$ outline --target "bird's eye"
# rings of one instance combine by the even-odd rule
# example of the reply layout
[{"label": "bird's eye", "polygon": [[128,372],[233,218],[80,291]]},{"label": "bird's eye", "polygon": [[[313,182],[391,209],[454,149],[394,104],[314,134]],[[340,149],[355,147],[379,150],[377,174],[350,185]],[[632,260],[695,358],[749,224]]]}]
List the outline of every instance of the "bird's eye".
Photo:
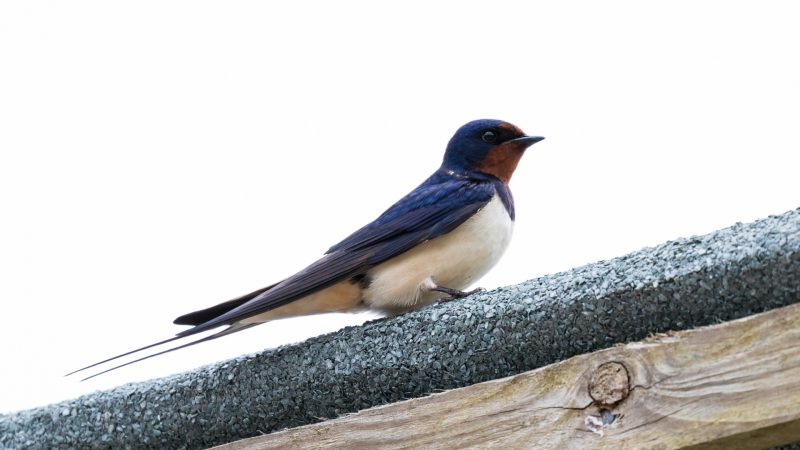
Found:
[{"label": "bird's eye", "polygon": [[482,136],[482,140],[487,143],[493,143],[496,139],[496,135],[494,132],[490,131],[486,131]]}]

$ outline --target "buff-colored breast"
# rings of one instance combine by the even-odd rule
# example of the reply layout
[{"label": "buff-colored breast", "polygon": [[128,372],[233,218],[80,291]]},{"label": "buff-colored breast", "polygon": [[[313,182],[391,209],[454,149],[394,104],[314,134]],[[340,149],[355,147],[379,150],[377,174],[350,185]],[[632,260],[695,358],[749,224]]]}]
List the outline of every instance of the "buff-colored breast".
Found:
[{"label": "buff-colored breast", "polygon": [[372,282],[362,293],[363,302],[370,307],[392,313],[400,312],[427,304],[445,295],[435,291],[430,291],[430,287],[439,286],[461,290],[467,288],[488,272],[499,260],[505,251],[511,239],[513,223],[499,196],[495,195],[492,200],[473,216],[454,230],[447,234],[421,244],[414,248],[371,269],[368,274]]}]

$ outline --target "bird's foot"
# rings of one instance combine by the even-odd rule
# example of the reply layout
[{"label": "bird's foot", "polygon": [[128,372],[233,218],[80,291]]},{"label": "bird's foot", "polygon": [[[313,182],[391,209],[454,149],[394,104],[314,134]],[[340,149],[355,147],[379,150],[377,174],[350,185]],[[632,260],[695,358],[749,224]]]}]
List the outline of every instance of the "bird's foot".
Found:
[{"label": "bird's foot", "polygon": [[485,290],[484,288],[477,288],[470,291],[463,291],[440,286],[436,286],[430,290],[441,292],[450,296],[446,297],[436,300],[436,304],[445,303],[456,299],[460,299]]}]

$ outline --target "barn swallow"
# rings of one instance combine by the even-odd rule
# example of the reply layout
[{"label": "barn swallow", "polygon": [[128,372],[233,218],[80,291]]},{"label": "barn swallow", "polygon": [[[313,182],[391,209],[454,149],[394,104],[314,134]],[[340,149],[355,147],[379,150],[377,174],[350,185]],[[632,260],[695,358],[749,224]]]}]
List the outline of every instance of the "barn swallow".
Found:
[{"label": "barn swallow", "polygon": [[212,307],[185,314],[174,320],[175,324],[192,326],[173,337],[99,362],[73,372],[69,375],[151,348],[223,326],[228,327],[209,336],[107,369],[88,378],[155,356],[221,337],[272,320],[322,313],[354,311],[369,309],[392,315],[431,304],[435,301],[463,297],[472,293],[463,291],[489,271],[498,261],[509,244],[515,217],[514,203],[508,184],[525,150],[545,138],[526,135],[521,129],[507,122],[483,119],[470,122],[458,129],[447,145],[441,166],[430,177],[374,220],[329,249],[321,258],[304,269],[282,281]]}]

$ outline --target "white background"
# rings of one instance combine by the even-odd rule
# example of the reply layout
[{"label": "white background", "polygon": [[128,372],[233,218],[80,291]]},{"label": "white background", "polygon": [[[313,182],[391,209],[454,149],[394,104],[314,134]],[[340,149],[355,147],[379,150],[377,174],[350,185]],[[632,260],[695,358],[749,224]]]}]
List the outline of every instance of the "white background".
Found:
[{"label": "white background", "polygon": [[478,284],[489,289],[622,254],[685,235],[699,234],[800,206],[798,167],[800,160],[800,30],[793,2],[680,1],[530,2],[303,2],[72,2],[10,1],[0,3],[0,299],[2,303],[0,412],[27,408],[132,381],[157,377],[359,323],[368,316],[326,316],[273,323],[81,383],[62,374],[86,364],[176,333],[172,318],[275,282],[311,262],[331,245],[376,216],[438,167],[446,142],[461,124],[476,118],[500,118],[548,139],[530,148],[512,180],[518,215],[514,241],[502,262]]}]

